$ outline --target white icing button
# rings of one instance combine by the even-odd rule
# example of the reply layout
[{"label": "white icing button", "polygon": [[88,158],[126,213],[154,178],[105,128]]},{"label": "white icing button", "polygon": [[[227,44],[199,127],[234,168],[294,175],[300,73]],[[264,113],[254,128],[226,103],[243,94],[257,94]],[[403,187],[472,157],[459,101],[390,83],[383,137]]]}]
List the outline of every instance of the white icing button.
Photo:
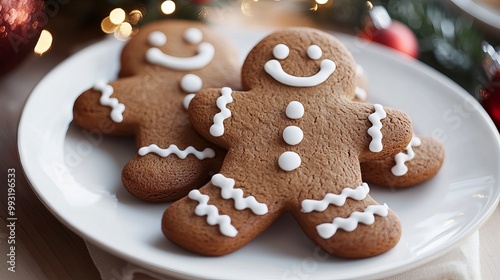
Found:
[{"label": "white icing button", "polygon": [[301,165],[301,160],[300,156],[296,153],[295,152],[287,151],[280,155],[279,159],[278,160],[278,164],[281,169],[285,171],[291,171],[297,168]]},{"label": "white icing button", "polygon": [[296,101],[293,101],[289,103],[286,109],[286,116],[291,119],[297,119],[301,118],[304,114],[304,107],[300,102]]},{"label": "white icing button", "polygon": [[193,27],[186,30],[184,34],[184,38],[188,43],[193,44],[197,44],[201,42],[203,38],[203,34],[201,30]]},{"label": "white icing button", "polygon": [[283,44],[277,44],[273,49],[273,54],[276,59],[284,59],[288,57],[290,51],[288,47],[289,46],[287,46]]},{"label": "white icing button", "polygon": [[303,133],[302,129],[296,126],[289,126],[284,129],[283,134],[283,138],[286,143],[290,145],[296,145],[300,143],[303,139],[304,134]]},{"label": "white icing button", "polygon": [[197,94],[192,93],[190,94],[188,94],[184,97],[183,102],[183,107],[187,110],[189,107],[189,105],[192,100],[195,96]]},{"label": "white icing button", "polygon": [[308,47],[307,52],[308,57],[314,60],[320,59],[322,55],[322,51],[320,47],[316,45],[312,45]]},{"label": "white icing button", "polygon": [[198,76],[194,74],[187,74],[182,77],[182,78],[180,82],[180,86],[183,91],[190,93],[196,92],[202,89],[202,83],[203,85],[202,79]]},{"label": "white icing button", "polygon": [[166,44],[167,40],[167,37],[163,32],[159,31],[155,31],[151,33],[150,33],[148,37],[148,43],[152,46],[156,47],[160,47]]},{"label": "white icing button", "polygon": [[356,74],[359,75],[363,75],[364,73],[364,68],[359,64],[357,64],[356,67]]},{"label": "white icing button", "polygon": [[355,97],[359,98],[357,99],[365,100],[367,97],[367,92],[362,88],[357,86],[355,90]]}]

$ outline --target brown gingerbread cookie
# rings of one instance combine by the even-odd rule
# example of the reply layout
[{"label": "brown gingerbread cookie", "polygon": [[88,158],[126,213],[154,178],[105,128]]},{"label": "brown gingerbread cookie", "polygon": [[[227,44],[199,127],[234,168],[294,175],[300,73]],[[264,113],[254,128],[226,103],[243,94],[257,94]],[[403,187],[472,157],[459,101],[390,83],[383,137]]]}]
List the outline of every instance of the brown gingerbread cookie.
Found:
[{"label": "brown gingerbread cookie", "polygon": [[95,86],[80,95],[73,106],[74,121],[78,126],[90,130],[99,130],[108,135],[135,135],[138,152],[136,156],[127,163],[122,172],[122,181],[124,186],[131,194],[148,201],[171,201],[185,196],[190,190],[201,186],[209,180],[211,175],[219,170],[225,151],[217,147],[199,136],[190,124],[187,113],[187,107],[194,94],[202,88],[229,85],[236,88],[240,86],[240,73],[237,53],[226,40],[203,24],[188,21],[166,20],[143,26],[138,34],[126,44],[122,52],[120,78],[112,82],[98,81]]},{"label": "brown gingerbread cookie", "polygon": [[163,215],[162,229],[166,237],[174,243],[196,253],[207,255],[222,255],[232,252],[245,245],[268,227],[283,213],[290,212],[310,239],[331,254],[348,258],[368,257],[383,253],[395,246],[400,239],[401,227],[397,215],[385,205],[380,205],[368,195],[369,187],[361,178],[360,161],[382,159],[394,155],[405,148],[411,140],[412,126],[407,114],[394,109],[352,101],[356,84],[355,75],[355,61],[342,43],[329,34],[309,28],[289,28],[271,34],[256,45],[245,60],[242,72],[242,80],[245,91],[235,91],[228,87],[203,90],[193,99],[189,108],[190,121],[201,135],[228,151],[220,172],[212,177],[211,182],[168,207]]}]

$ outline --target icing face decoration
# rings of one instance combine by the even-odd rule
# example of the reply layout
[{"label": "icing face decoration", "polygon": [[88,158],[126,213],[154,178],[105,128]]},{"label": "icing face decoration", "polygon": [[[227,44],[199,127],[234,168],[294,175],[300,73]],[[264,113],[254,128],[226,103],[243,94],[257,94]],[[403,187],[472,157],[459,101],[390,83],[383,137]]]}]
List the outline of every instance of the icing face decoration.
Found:
[{"label": "icing face decoration", "polygon": [[[310,87],[317,86],[325,82],[336,69],[336,65],[331,59],[323,59],[320,63],[320,70],[314,75],[307,77],[300,77],[291,75],[285,72],[277,59],[281,60],[286,59],[290,52],[289,47],[283,44],[277,44],[273,50],[273,55],[276,59],[274,59],[267,61],[264,66],[265,71],[277,81],[288,86],[299,87]],[[307,48],[307,56],[314,61],[320,59],[323,54],[321,48],[316,45],[312,45]]]},{"label": "icing face decoration", "polygon": [[200,69],[208,65],[212,60],[215,53],[215,49],[213,45],[207,42],[202,42],[203,38],[203,33],[197,28],[188,28],[185,32],[183,38],[189,44],[199,44],[198,48],[198,52],[196,55],[189,57],[179,57],[170,55],[163,52],[159,47],[164,46],[167,42],[167,37],[163,32],[157,31],[151,32],[148,38],[148,42],[152,47],[147,50],[146,55],[146,60],[150,63],[162,66],[163,67],[183,71],[187,71]]}]

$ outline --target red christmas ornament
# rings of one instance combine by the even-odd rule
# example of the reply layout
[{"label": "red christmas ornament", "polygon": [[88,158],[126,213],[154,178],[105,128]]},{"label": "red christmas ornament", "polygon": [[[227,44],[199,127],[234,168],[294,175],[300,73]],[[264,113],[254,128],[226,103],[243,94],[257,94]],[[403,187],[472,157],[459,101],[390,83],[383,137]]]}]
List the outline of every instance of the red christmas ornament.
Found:
[{"label": "red christmas ornament", "polygon": [[0,75],[4,74],[19,64],[33,49],[45,24],[47,23],[48,18],[45,12],[45,5],[43,0],[0,0]]},{"label": "red christmas ornament", "polygon": [[360,37],[367,40],[379,43],[399,51],[413,58],[417,58],[418,54],[418,42],[416,37],[412,31],[405,25],[398,21],[392,21],[384,7],[380,6],[374,6],[369,12],[369,19],[362,31],[357,35]]},{"label": "red christmas ornament", "polygon": [[488,79],[488,84],[483,87],[480,91],[480,96],[481,102],[484,108],[490,116],[498,129],[500,130],[500,53],[496,51],[492,46],[486,43],[483,43],[483,50],[486,55],[483,61],[483,67],[487,75]]}]

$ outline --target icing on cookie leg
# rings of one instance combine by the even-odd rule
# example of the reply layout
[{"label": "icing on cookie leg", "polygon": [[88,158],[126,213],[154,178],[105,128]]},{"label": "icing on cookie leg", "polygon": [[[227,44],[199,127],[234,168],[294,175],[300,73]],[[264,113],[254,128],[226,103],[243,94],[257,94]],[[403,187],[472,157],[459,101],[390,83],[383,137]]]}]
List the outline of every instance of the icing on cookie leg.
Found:
[{"label": "icing on cookie leg", "polygon": [[221,194],[222,198],[227,199],[233,199],[235,208],[238,210],[250,209],[254,214],[259,215],[264,215],[268,213],[268,206],[264,203],[259,203],[254,196],[243,197],[244,194],[242,189],[234,189],[235,183],[234,179],[228,178],[221,174],[216,174],[211,178],[212,185],[221,189]]},{"label": "icing on cookie leg", "polygon": [[171,144],[168,148],[164,149],[160,148],[157,144],[151,144],[151,145],[140,148],[138,152],[139,155],[143,156],[150,153],[154,153],[162,157],[166,157],[172,154],[174,154],[180,158],[180,159],[184,159],[190,154],[194,155],[197,158],[201,160],[208,158],[211,158],[215,157],[215,151],[210,148],[206,148],[202,151],[198,151],[193,146],[189,146],[184,150],[179,149],[176,144]]},{"label": "icing on cookie leg", "polygon": [[330,238],[336,233],[338,229],[342,229],[348,232],[352,232],[357,228],[359,223],[367,225],[372,225],[375,221],[375,215],[386,217],[389,213],[387,204],[382,205],[371,205],[365,208],[363,212],[356,211],[352,212],[348,218],[344,218],[338,217],[334,218],[331,223],[326,223],[318,225],[317,228],[318,233],[322,238],[326,239]]},{"label": "icing on cookie leg", "polygon": [[357,200],[361,200],[365,199],[369,192],[369,188],[367,184],[363,183],[362,185],[355,188],[356,189],[348,188],[344,188],[340,194],[327,193],[322,200],[318,200],[308,199],[303,200],[301,204],[303,213],[309,213],[315,211],[325,211],[329,205],[342,206],[346,203],[347,198],[351,198]]},{"label": "icing on cookie leg", "polygon": [[189,198],[198,202],[198,204],[195,209],[196,215],[201,216],[207,216],[206,220],[209,225],[219,225],[219,229],[222,234],[229,237],[235,237],[238,233],[238,232],[231,223],[231,218],[227,215],[219,215],[219,212],[216,206],[212,205],[208,205],[209,196],[201,194],[198,190],[191,190],[188,196]]}]

